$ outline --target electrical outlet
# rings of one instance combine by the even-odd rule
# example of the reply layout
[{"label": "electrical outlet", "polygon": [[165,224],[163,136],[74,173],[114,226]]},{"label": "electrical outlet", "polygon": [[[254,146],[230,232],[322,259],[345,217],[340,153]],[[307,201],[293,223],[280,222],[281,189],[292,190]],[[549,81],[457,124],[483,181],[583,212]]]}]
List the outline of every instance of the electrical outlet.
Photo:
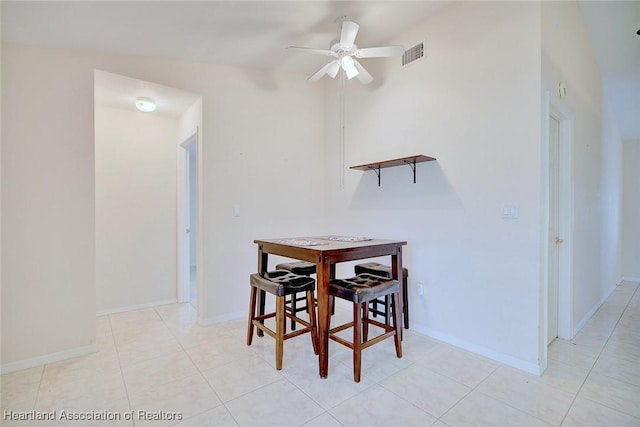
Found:
[{"label": "electrical outlet", "polygon": [[416,288],[417,288],[417,292],[418,296],[422,297],[424,294],[424,289],[423,284],[419,283],[417,283]]}]

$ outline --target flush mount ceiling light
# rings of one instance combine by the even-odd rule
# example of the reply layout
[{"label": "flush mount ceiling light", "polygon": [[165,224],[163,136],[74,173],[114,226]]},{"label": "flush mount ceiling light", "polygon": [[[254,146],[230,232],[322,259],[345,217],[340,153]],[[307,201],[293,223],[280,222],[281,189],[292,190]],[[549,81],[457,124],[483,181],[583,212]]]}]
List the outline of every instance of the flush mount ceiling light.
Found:
[{"label": "flush mount ceiling light", "polygon": [[156,103],[151,99],[144,97],[138,97],[135,105],[137,109],[143,112],[152,112],[156,110]]}]

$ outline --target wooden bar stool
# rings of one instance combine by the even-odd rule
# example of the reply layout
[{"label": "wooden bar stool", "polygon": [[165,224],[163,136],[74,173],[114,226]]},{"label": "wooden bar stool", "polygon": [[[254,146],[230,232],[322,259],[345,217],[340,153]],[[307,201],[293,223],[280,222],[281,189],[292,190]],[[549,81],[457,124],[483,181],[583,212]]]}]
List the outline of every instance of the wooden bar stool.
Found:
[{"label": "wooden bar stool", "polygon": [[[300,275],[309,276],[316,273],[316,266],[314,263],[303,261],[296,262],[276,264],[276,270],[285,270]],[[306,301],[306,296],[299,296],[295,294],[292,294],[285,302],[286,310],[295,315],[299,312],[302,311],[308,312]],[[291,318],[291,329],[296,330],[296,321]],[[331,312],[333,315],[335,309],[332,298]],[[301,305],[297,306],[299,302]],[[333,272],[332,277],[335,275]]]},{"label": "wooden bar stool", "polygon": [[[318,355],[318,340],[315,309],[309,311],[309,322],[295,316],[285,310],[285,296],[305,291],[308,307],[315,307],[315,280],[309,276],[297,275],[285,270],[277,270],[265,273],[263,277],[259,274],[250,274],[250,281],[251,289],[247,341],[247,345],[251,345],[254,331],[254,326],[272,337],[276,340],[276,370],[282,370],[283,348],[284,341],[299,335],[310,332],[314,353]],[[270,293],[276,297],[276,311],[271,313],[260,314],[257,305],[257,294],[258,290]],[[286,333],[286,324],[285,319],[288,317],[303,325],[303,329]],[[276,317],[276,332],[264,325],[264,320]]]},{"label": "wooden bar stool", "polygon": [[[376,262],[371,262],[359,264],[354,266],[354,271],[356,275],[366,273],[383,277],[392,278],[391,266],[384,265]],[[370,312],[374,314],[374,316],[380,315],[384,317],[386,325],[390,324],[389,296],[387,296],[382,299],[375,299],[371,301]],[[408,291],[408,269],[403,267],[402,295],[403,303],[403,312],[404,328],[409,330],[409,314]],[[378,308],[378,304],[382,306],[382,308]]]},{"label": "wooden bar stool", "polygon": [[[396,302],[400,298],[398,281],[379,276],[364,273],[352,278],[346,279],[335,279],[330,282],[330,295],[353,302],[353,321],[329,329],[329,338],[353,350],[353,364],[354,382],[360,382],[361,376],[362,350],[367,348],[387,338],[394,337],[397,358],[402,358],[400,315],[396,309]],[[368,307],[370,301],[385,296],[391,296],[391,310],[393,314],[391,325],[379,322],[370,318]],[[374,325],[383,329],[384,333],[368,341],[368,331],[369,325]],[[353,328],[353,340],[350,342],[338,336],[337,333],[348,328]]]}]

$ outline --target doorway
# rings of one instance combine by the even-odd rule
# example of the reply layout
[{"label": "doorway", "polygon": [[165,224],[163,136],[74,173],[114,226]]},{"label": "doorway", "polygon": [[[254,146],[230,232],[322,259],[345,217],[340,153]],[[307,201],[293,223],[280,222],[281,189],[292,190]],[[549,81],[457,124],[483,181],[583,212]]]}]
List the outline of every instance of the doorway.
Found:
[{"label": "doorway", "polygon": [[547,197],[546,262],[547,269],[546,280],[546,346],[556,338],[569,339],[573,338],[572,293],[572,226],[573,208],[572,137],[572,116],[564,105],[558,100],[550,98],[547,119],[547,159],[548,170],[547,183]]},{"label": "doorway", "polygon": [[558,335],[558,303],[559,281],[559,247],[563,242],[564,238],[560,237],[560,233],[558,224],[559,220],[559,175],[560,171],[559,158],[560,124],[559,120],[551,114],[549,120],[549,217],[548,234],[550,239],[548,250],[548,289],[547,293],[548,307],[547,336],[547,345],[551,343]]},{"label": "doorway", "polygon": [[198,212],[197,197],[197,153],[198,130],[179,146],[179,204],[179,223],[178,227],[179,235],[178,243],[179,273],[179,301],[190,303],[197,310],[198,289],[197,284],[197,272],[198,268],[197,261]]},{"label": "doorway", "polygon": [[[95,69],[94,74],[94,127],[95,193],[96,309],[100,315],[173,303],[183,298],[176,283],[180,273],[176,252],[179,237],[177,201],[180,195],[177,180],[179,168],[179,145],[200,127],[202,105],[201,96],[172,87]],[[150,98],[156,102],[157,108],[154,112],[140,112],[135,105],[138,97]]]}]

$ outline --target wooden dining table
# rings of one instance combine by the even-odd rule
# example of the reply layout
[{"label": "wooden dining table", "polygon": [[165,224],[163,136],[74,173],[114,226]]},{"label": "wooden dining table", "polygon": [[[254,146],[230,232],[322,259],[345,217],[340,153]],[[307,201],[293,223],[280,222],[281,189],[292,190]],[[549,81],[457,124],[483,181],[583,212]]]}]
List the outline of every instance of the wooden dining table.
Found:
[{"label": "wooden dining table", "polygon": [[[328,347],[330,323],[329,284],[331,279],[335,278],[335,267],[336,263],[386,256],[391,256],[392,277],[397,280],[402,280],[402,246],[406,245],[407,241],[329,235],[329,236],[282,238],[270,239],[259,239],[253,240],[258,246],[258,272],[262,274],[267,272],[269,254],[315,263],[316,269],[318,316],[319,356],[319,376],[325,379],[328,375]],[[399,299],[397,309],[399,313],[403,313],[402,298]],[[264,298],[261,298],[261,310],[264,310]],[[401,322],[403,316],[398,316]]]}]

